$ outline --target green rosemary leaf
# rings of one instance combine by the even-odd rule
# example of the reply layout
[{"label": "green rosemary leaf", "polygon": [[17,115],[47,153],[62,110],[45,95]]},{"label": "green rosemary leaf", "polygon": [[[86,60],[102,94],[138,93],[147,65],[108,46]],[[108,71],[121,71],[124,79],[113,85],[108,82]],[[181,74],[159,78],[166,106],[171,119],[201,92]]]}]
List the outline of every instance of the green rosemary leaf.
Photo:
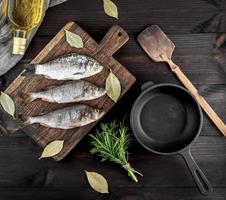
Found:
[{"label": "green rosemary leaf", "polygon": [[127,127],[120,123],[117,123],[114,121],[110,123],[103,123],[100,125],[100,129],[96,131],[96,135],[90,135],[91,139],[90,143],[92,148],[90,151],[91,154],[97,154],[100,158],[101,156],[101,162],[108,161],[110,161],[120,165],[126,170],[127,170],[129,176],[136,182],[138,181],[135,174],[141,175],[141,174],[132,168],[128,162],[128,146],[131,140],[128,132],[128,127]]}]

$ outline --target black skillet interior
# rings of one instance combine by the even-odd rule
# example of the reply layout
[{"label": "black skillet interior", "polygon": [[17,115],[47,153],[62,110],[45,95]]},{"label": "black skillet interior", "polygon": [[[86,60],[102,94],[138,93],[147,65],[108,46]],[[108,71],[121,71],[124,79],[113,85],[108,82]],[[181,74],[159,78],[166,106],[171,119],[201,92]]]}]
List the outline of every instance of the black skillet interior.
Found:
[{"label": "black skillet interior", "polygon": [[199,134],[202,123],[202,117],[200,109],[193,97],[186,90],[179,86],[168,84],[161,84],[161,85],[147,89],[139,96],[134,105],[131,114],[131,126],[133,130],[134,134],[136,138],[144,147],[153,152],[161,154],[172,154],[182,150],[188,146]]}]

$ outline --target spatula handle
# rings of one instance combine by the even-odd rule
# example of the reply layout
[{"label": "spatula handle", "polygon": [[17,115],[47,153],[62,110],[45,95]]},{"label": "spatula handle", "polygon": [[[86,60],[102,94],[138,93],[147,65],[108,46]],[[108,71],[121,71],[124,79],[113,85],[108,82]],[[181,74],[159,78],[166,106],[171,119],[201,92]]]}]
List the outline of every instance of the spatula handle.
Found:
[{"label": "spatula handle", "polygon": [[200,95],[198,91],[195,87],[191,82],[180,69],[177,65],[170,60],[168,63],[170,65],[171,69],[176,75],[183,84],[191,93],[196,99],[202,108],[206,113],[208,116],[221,132],[225,137],[226,135],[226,126],[224,123],[212,108],[204,98]]}]

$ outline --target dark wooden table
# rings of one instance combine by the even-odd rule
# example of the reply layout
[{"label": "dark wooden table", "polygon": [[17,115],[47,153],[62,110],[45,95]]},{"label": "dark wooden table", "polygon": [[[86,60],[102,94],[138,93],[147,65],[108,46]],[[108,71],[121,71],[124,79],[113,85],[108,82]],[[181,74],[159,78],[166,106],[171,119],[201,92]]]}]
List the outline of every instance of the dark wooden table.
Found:
[{"label": "dark wooden table", "polygon": [[[24,59],[11,71],[4,75],[5,87],[21,72],[24,63],[28,62],[43,48],[65,23],[72,20],[77,22],[98,41],[99,41],[112,24],[119,24],[130,34],[130,40],[115,56],[122,64],[136,76],[137,82],[130,91],[106,117],[105,121],[116,119],[120,120],[129,115],[132,103],[139,94],[141,85],[150,79],[156,83],[168,82],[180,84],[165,64],[157,64],[152,62],[141,49],[136,41],[137,35],[145,28],[151,24],[158,24],[168,35],[176,45],[174,59],[196,86],[221,117],[226,122],[226,106],[225,102],[226,96],[226,42],[224,42],[226,29],[226,0],[114,0],[119,8],[119,20],[117,21],[106,16],[103,11],[101,1],[81,0],[69,0],[68,2],[59,6],[49,9],[43,23],[28,50]],[[58,163],[51,159],[38,160],[41,150],[30,138],[23,134],[19,134],[12,136],[1,136],[0,141],[0,200],[33,200],[46,199],[50,200],[99,199],[107,199],[106,196],[100,195],[93,191],[88,185],[83,170],[97,171],[104,175],[108,180],[111,192],[119,194],[123,199],[188,200],[221,200],[226,199],[226,140],[205,115],[203,129],[199,138],[192,148],[192,153],[214,188],[214,193],[207,197],[200,195],[184,162],[180,156],[165,157],[154,155],[148,152],[134,142],[130,149],[130,162],[145,175],[137,184],[132,183],[123,170],[119,167],[109,163],[100,163],[99,158],[89,155],[89,138],[87,137],[76,147],[64,161]]]}]

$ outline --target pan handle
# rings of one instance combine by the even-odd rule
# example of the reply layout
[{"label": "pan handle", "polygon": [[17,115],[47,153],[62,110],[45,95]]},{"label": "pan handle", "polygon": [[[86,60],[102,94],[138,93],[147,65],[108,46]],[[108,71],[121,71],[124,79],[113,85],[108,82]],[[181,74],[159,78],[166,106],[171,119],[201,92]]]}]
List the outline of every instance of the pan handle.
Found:
[{"label": "pan handle", "polygon": [[155,84],[151,81],[149,81],[145,83],[141,86],[141,90],[143,91],[154,85]]},{"label": "pan handle", "polygon": [[212,192],[213,192],[213,189],[210,183],[204,174],[195,161],[192,155],[191,156],[190,147],[188,150],[181,152],[181,154],[185,161],[194,179],[196,184],[200,191],[203,195],[207,195]]}]

